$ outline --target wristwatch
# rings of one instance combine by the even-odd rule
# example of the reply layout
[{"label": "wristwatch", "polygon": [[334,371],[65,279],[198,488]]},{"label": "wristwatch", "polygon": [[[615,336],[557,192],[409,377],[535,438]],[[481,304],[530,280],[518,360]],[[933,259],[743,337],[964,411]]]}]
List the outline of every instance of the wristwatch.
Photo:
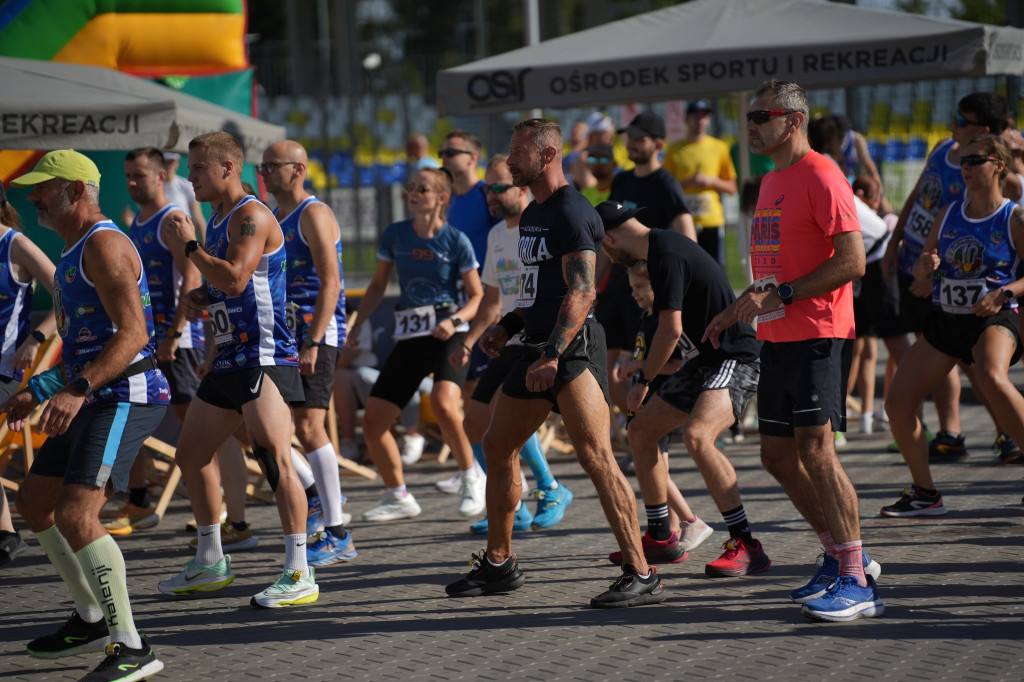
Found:
[{"label": "wristwatch", "polygon": [[80,376],[70,382],[70,386],[82,394],[87,398],[92,392],[92,386],[90,381],[84,377]]},{"label": "wristwatch", "polygon": [[459,326],[463,324],[463,320],[459,317],[456,314],[447,319],[449,319],[453,325],[454,328],[458,328]]},{"label": "wristwatch", "polygon": [[30,332],[33,339],[40,343],[46,342],[46,336],[37,329]]},{"label": "wristwatch", "polygon": [[776,287],[776,292],[784,305],[790,305],[793,303],[794,291],[792,285],[788,283],[781,283]]},{"label": "wristwatch", "polygon": [[559,359],[559,354],[556,347],[552,344],[548,343],[542,347],[542,353],[544,357],[551,359]]},{"label": "wristwatch", "polygon": [[171,329],[167,334],[168,338],[177,339],[183,337],[183,331]]},{"label": "wristwatch", "polygon": [[1015,296],[1013,292],[1008,288],[1003,288],[1001,291],[1006,302],[1014,300]]},{"label": "wristwatch", "polygon": [[651,386],[652,380],[645,378],[643,370],[639,368],[634,376],[636,383],[646,386]]},{"label": "wristwatch", "polygon": [[199,249],[199,242],[195,240],[191,240],[186,243],[184,250],[184,254],[187,259],[191,254],[191,253]]},{"label": "wristwatch", "polygon": [[310,335],[305,335],[303,342],[303,346],[310,347],[314,347],[320,344]]}]

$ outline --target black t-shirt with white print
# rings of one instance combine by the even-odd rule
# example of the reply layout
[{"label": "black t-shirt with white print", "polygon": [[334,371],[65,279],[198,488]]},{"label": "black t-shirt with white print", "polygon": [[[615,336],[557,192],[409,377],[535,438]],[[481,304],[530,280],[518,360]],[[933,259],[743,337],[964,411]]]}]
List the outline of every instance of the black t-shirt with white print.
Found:
[{"label": "black t-shirt with white print", "polygon": [[[568,290],[562,271],[562,256],[577,251],[599,251],[604,233],[603,225],[596,211],[587,199],[569,184],[557,190],[542,203],[532,201],[522,214],[519,227],[520,285],[516,304],[523,314],[525,334],[530,337],[546,337],[554,328],[562,302]],[[588,313],[588,321],[593,321],[593,308]]]},{"label": "black t-shirt with white print", "polygon": [[681,351],[688,360],[701,359],[733,358],[751,362],[759,357],[760,346],[753,328],[748,324],[740,322],[723,331],[720,336],[721,349],[715,349],[710,342],[702,342],[701,338],[711,320],[736,299],[727,278],[719,264],[696,243],[682,234],[669,230],[651,230],[648,253],[648,270],[654,295],[652,310],[656,317],[661,310],[682,310],[683,336],[680,340]]}]

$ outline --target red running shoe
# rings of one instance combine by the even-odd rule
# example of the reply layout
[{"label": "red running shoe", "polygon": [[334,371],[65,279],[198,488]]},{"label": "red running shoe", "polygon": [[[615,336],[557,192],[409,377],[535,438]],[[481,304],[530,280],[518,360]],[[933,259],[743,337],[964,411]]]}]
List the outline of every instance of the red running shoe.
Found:
[{"label": "red running shoe", "polygon": [[[651,537],[646,531],[641,539],[646,562],[650,564],[660,564],[681,563],[687,559],[688,553],[679,543],[680,533],[674,530],[667,540],[659,541]],[[613,564],[622,565],[623,561],[622,551],[616,551],[609,554],[609,559]]]},{"label": "red running shoe", "polygon": [[748,545],[741,538],[733,537],[726,541],[723,545],[724,552],[722,556],[706,565],[705,571],[708,576],[715,577],[733,577],[762,572],[770,567],[771,561],[764,551],[760,542],[755,539],[752,545]]}]

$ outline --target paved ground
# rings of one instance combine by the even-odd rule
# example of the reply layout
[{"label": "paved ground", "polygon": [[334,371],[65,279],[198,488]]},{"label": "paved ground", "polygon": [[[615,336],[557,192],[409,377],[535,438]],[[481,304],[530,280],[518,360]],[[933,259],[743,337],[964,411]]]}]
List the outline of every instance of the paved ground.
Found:
[{"label": "paved ground", "polygon": [[[884,453],[889,437],[852,435],[842,458],[860,493],[864,546],[884,566],[879,588],[887,610],[884,617],[833,626],[806,621],[786,594],[810,578],[819,546],[777,484],[759,466],[756,435],[728,451],[738,470],[747,511],[774,564],[769,571],[754,577],[721,580],[704,577],[703,564],[717,557],[726,530],[692,464],[673,442],[673,473],[697,512],[715,526],[716,533],[684,562],[661,571],[671,597],[661,605],[618,611],[591,610],[587,602],[618,575],[604,557],[614,547],[592,487],[571,458],[553,457],[553,470],[577,495],[564,523],[549,531],[524,533],[513,544],[528,579],[525,587],[508,595],[457,601],[444,597],[443,586],[467,570],[469,555],[484,545],[455,513],[456,499],[437,492],[431,483],[455,471],[428,459],[410,469],[409,483],[425,511],[417,520],[379,525],[353,524],[358,559],[318,571],[321,598],[315,605],[289,610],[251,610],[248,598],[275,578],[283,556],[275,509],[254,505],[249,514],[261,541],[259,549],[234,556],[237,580],[225,590],[197,599],[170,599],[156,593],[156,582],[180,569],[189,556],[184,525],[191,515],[185,502],[176,500],[160,527],[122,539],[137,622],[167,666],[161,678],[183,680],[299,679],[409,680],[512,679],[548,680],[655,679],[798,680],[873,678],[881,680],[1021,680],[1024,633],[1024,467],[1000,467],[988,448],[995,434],[980,407],[966,406],[963,418],[972,454],[967,463],[936,468],[950,515],[921,521],[881,518],[877,508],[894,501],[909,479],[898,455]],[[24,642],[52,630],[73,608],[64,588],[33,539],[32,549],[0,574],[0,679],[75,680],[99,662],[96,656],[47,662],[23,655]],[[375,503],[378,487],[361,479],[344,478],[349,510],[356,516]],[[1018,386],[1024,383],[1024,370],[1016,369]]]}]

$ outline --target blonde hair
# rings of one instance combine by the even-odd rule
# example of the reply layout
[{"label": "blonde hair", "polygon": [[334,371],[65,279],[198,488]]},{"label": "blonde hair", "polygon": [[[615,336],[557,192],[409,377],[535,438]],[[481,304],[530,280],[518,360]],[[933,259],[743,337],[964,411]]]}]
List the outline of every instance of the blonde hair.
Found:
[{"label": "blonde hair", "polygon": [[230,160],[240,168],[244,163],[244,156],[242,148],[237,139],[229,133],[221,131],[199,135],[189,142],[189,149],[197,148],[204,149],[218,164]]}]

